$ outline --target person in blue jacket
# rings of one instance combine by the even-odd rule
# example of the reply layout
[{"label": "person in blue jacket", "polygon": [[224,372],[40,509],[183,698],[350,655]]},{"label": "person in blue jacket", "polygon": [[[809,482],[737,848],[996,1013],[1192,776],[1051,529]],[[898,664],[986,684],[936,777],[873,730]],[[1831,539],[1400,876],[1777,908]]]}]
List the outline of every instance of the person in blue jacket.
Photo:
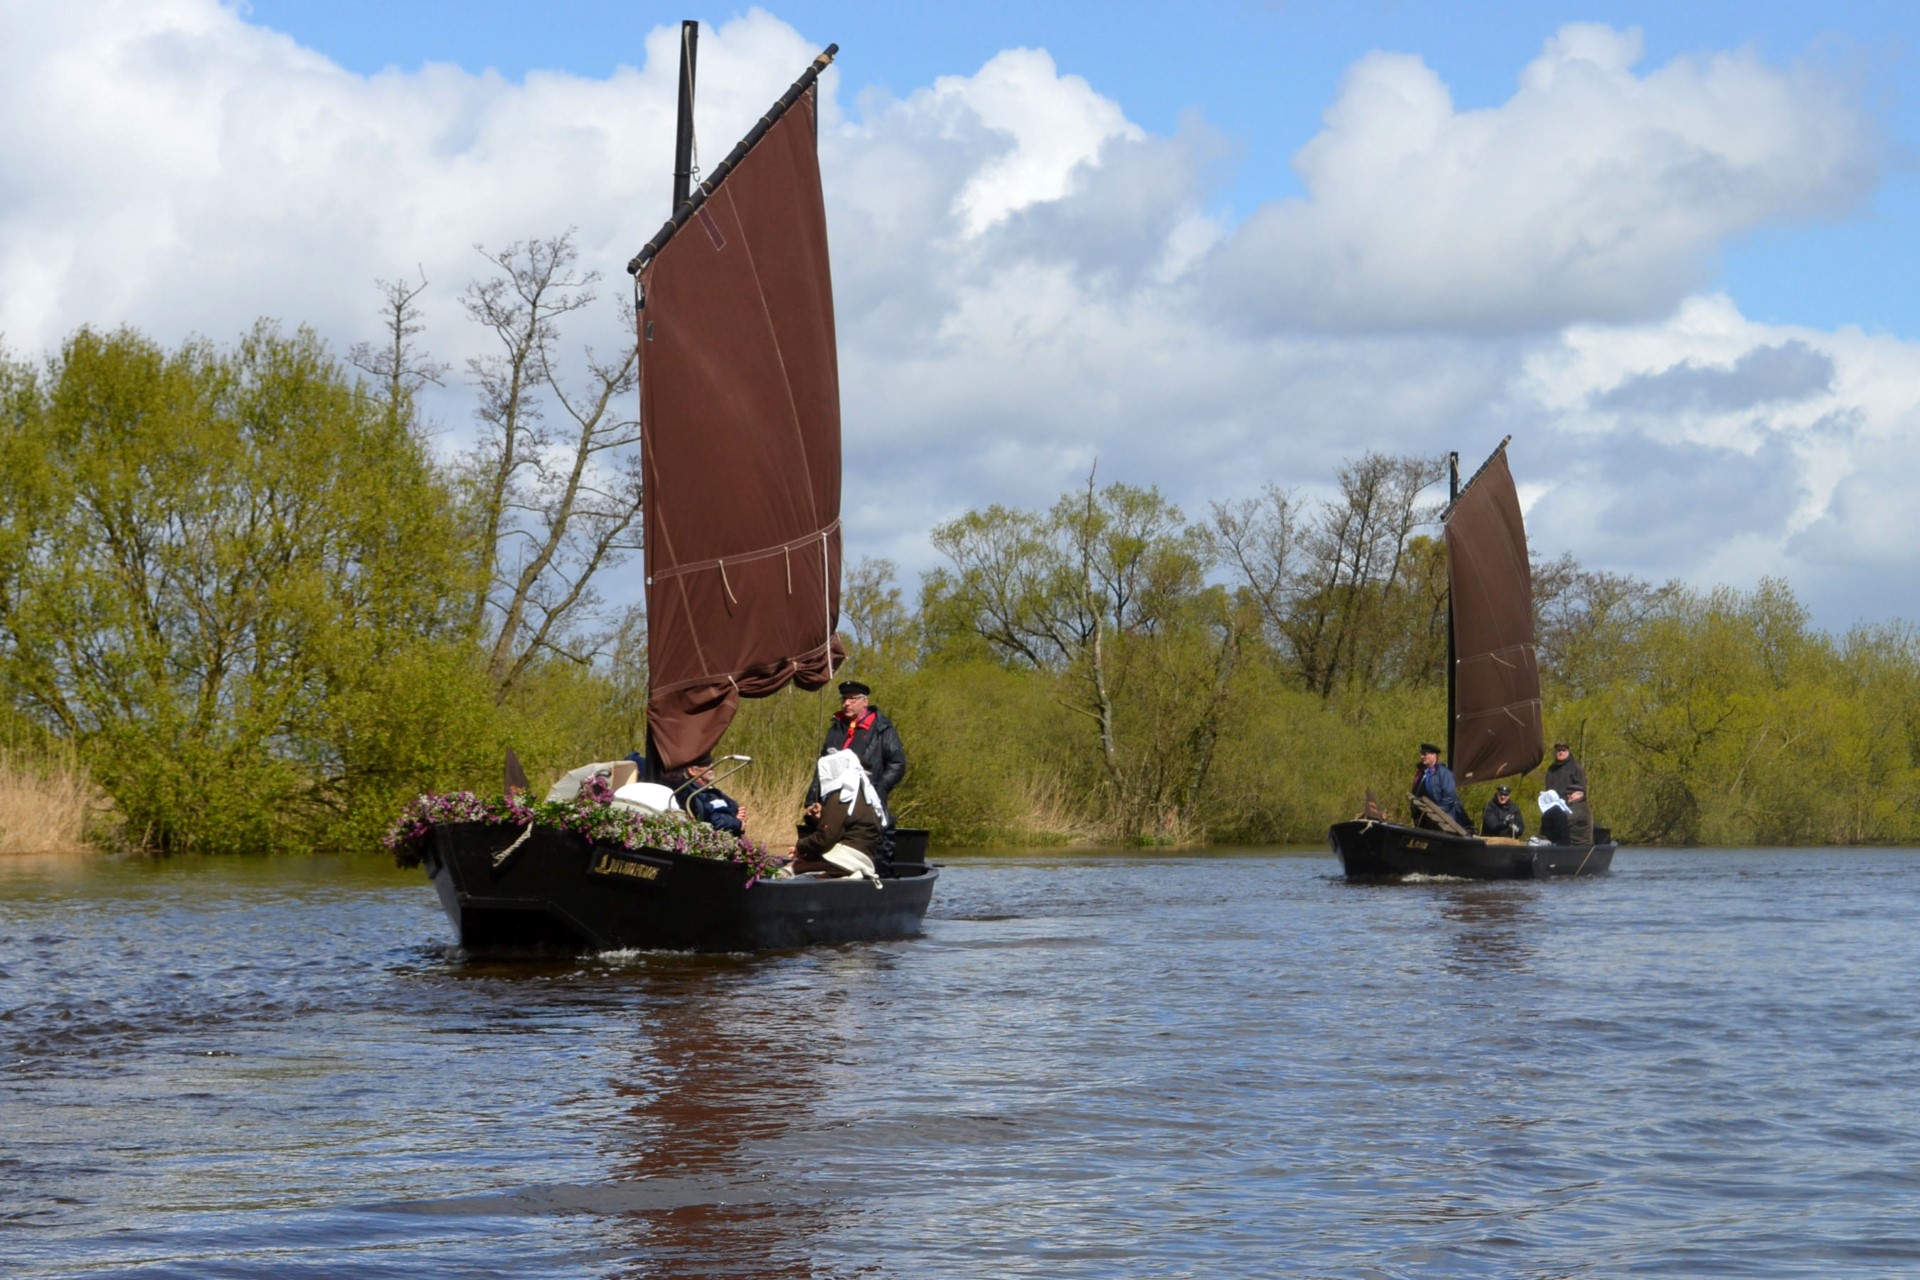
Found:
[{"label": "person in blue jacket", "polygon": [[704,755],[685,770],[683,779],[675,786],[673,794],[676,802],[696,819],[724,832],[744,836],[743,812],[735,801],[712,784],[715,776],[711,755]]},{"label": "person in blue jacket", "polygon": [[[1425,743],[1420,746],[1419,767],[1411,788],[1411,797],[1428,799],[1454,819],[1463,830],[1471,831],[1469,818],[1459,797],[1454,777],[1449,768],[1439,760],[1440,750],[1435,744]],[[1415,809],[1415,826],[1429,826],[1434,825]]]}]

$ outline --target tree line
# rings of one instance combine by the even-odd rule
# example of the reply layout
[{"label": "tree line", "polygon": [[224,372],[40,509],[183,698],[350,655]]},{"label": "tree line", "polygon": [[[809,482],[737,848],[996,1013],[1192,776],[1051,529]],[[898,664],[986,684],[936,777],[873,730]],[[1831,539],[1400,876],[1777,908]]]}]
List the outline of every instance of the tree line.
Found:
[{"label": "tree line", "polygon": [[641,704],[633,676],[635,623],[601,597],[602,580],[637,550],[639,497],[631,324],[610,359],[563,347],[561,321],[596,302],[597,275],[579,270],[570,234],[485,252],[488,270],[461,293],[463,310],[491,341],[465,372],[476,402],[471,446],[451,461],[437,458],[417,408],[421,390],[449,372],[420,347],[419,284],[382,282],[383,339],[338,358],[311,332],[262,321],[231,346],[195,339],[170,350],[133,330],[80,330],[42,362],[0,352],[0,718],[14,748],[76,755],[108,793],[114,840],[159,852],[374,848],[379,831],[418,790],[482,784],[511,741],[532,755],[568,759],[592,739],[634,733]]},{"label": "tree line", "polygon": [[[644,736],[645,643],[630,576],[640,528],[631,314],[610,327],[609,358],[564,341],[563,324],[598,301],[566,235],[491,250],[460,302],[489,349],[465,369],[477,423],[467,450],[440,458],[417,403],[452,371],[425,353],[419,282],[381,282],[382,339],[336,358],[313,333],[263,322],[228,347],[196,339],[169,350],[134,331],[80,331],[40,362],[0,353],[0,686],[9,745],[77,753],[106,790],[118,840],[155,851],[374,850],[377,831],[420,790],[497,789],[507,745],[537,772],[627,754]],[[1044,510],[973,510],[930,531],[940,562],[910,593],[884,559],[849,564],[842,598],[849,666],[902,728],[913,764],[895,808],[944,842],[1317,843],[1372,790],[1392,807],[1407,788],[1417,743],[1444,735],[1447,566],[1437,523],[1445,459],[1368,453],[1343,465],[1324,499],[1274,489],[1188,514],[1152,487],[1090,477]],[[1535,561],[1536,607],[1548,732],[1571,741],[1591,774],[1596,818],[1630,843],[1910,843],[1920,833],[1920,639],[1906,624],[1820,632],[1783,582],[1703,590],[1584,569],[1567,556]],[[726,747],[758,758],[762,791],[802,787],[832,699],[792,692],[743,707]]]}]

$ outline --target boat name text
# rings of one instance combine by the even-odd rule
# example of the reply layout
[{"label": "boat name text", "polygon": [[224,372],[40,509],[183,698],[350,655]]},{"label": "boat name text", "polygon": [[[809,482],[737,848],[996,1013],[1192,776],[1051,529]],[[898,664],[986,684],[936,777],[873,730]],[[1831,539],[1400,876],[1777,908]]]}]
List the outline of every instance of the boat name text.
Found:
[{"label": "boat name text", "polygon": [[643,880],[655,880],[660,876],[661,868],[652,864],[622,858],[610,853],[601,853],[592,868],[593,873],[625,876]]}]

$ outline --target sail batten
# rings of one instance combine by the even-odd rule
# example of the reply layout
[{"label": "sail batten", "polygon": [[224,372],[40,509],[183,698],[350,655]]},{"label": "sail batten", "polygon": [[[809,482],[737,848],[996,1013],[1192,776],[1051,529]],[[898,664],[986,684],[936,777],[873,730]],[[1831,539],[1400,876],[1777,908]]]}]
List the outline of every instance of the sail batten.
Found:
[{"label": "sail batten", "polygon": [[648,726],[661,766],[679,768],[717,745],[742,697],[765,697],[792,683],[815,690],[829,681],[842,656],[834,637],[840,594],[840,412],[831,280],[815,135],[815,96],[810,81],[775,118],[762,122],[696,204],[703,233],[656,238],[640,270],[641,414],[649,677]]},{"label": "sail batten", "polygon": [[1543,760],[1543,724],[1533,616],[1531,575],[1523,518],[1503,445],[1465,488],[1445,517],[1455,658],[1450,677],[1453,684],[1453,771],[1460,782],[1482,782],[1529,772]]}]

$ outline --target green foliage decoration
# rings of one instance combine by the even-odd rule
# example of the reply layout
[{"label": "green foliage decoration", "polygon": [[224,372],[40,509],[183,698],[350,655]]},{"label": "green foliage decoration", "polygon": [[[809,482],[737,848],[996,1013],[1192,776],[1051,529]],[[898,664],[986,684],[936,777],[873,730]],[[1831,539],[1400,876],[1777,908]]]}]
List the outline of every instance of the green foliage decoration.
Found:
[{"label": "green foliage decoration", "polygon": [[569,832],[593,843],[632,850],[650,849],[739,863],[748,874],[747,885],[778,875],[784,864],[761,842],[735,836],[685,818],[644,813],[612,803],[614,790],[605,778],[588,777],[575,797],[553,801],[532,801],[522,794],[481,796],[469,791],[421,794],[408,802],[380,839],[403,869],[421,864],[424,843],[435,825],[482,823],[523,829],[535,824]]}]

